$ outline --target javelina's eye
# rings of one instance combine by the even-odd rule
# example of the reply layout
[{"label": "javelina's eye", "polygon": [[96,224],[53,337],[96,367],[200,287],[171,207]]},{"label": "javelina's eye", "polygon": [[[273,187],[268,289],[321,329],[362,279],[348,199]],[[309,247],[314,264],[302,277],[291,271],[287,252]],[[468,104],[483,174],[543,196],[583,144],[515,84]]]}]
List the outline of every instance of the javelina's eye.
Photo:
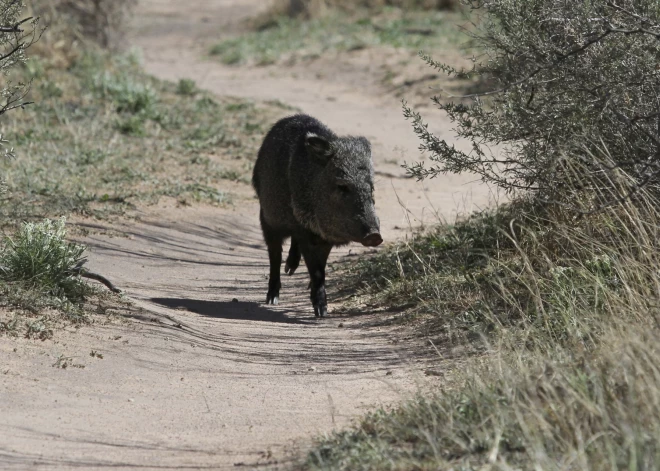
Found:
[{"label": "javelina's eye", "polygon": [[339,191],[343,194],[347,194],[350,193],[350,189],[348,185],[342,184],[338,184],[337,187]]}]

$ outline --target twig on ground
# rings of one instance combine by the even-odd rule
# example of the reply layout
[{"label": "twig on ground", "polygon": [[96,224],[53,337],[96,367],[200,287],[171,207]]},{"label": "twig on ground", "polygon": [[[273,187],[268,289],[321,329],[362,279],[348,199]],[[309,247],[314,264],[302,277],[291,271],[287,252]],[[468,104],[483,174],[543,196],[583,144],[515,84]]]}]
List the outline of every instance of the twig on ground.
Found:
[{"label": "twig on ground", "polygon": [[115,287],[108,279],[101,275],[90,271],[83,267],[87,260],[85,259],[70,271],[71,274],[94,280],[99,282],[103,284],[111,291],[115,293],[121,293],[121,290]]}]

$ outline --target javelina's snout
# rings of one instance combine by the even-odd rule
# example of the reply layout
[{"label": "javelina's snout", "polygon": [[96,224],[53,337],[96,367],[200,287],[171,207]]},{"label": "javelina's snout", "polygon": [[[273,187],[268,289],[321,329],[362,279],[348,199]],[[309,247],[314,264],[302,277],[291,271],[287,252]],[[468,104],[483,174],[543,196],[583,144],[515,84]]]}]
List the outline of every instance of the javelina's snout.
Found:
[{"label": "javelina's snout", "polygon": [[381,234],[378,232],[373,232],[369,234],[360,242],[365,246],[370,247],[375,247],[381,244],[383,241]]}]

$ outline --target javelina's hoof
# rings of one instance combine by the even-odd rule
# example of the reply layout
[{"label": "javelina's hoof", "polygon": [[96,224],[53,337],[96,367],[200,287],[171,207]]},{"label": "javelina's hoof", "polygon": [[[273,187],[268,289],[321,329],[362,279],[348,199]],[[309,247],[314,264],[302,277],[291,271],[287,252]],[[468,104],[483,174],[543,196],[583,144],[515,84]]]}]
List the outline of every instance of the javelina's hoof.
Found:
[{"label": "javelina's hoof", "polygon": [[279,300],[278,296],[268,296],[266,302],[266,304],[274,305],[278,305],[279,301]]},{"label": "javelina's hoof", "polygon": [[285,274],[289,275],[289,276],[293,275],[298,267],[298,264],[295,264],[295,265],[292,263],[287,259],[286,263],[285,264]]},{"label": "javelina's hoof", "polygon": [[317,317],[325,317],[327,314],[327,306],[314,306],[314,310],[316,318]]}]

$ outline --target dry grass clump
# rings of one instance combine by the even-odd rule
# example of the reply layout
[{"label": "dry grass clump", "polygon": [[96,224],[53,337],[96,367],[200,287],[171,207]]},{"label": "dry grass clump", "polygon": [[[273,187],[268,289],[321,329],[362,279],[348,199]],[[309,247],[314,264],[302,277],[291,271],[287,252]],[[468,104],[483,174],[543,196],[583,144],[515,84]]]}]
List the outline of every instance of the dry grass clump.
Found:
[{"label": "dry grass clump", "polygon": [[473,470],[511,471],[516,470],[562,470],[583,471],[606,470],[655,470],[660,459],[660,356],[657,331],[646,332],[618,329],[617,339],[594,352],[560,356],[556,353],[532,358],[523,354],[508,355],[470,368],[464,372],[458,386],[439,391],[437,395],[426,397],[418,396],[391,411],[381,409],[369,414],[350,430],[333,434],[318,442],[299,469],[312,470],[434,470],[438,471]]}]

